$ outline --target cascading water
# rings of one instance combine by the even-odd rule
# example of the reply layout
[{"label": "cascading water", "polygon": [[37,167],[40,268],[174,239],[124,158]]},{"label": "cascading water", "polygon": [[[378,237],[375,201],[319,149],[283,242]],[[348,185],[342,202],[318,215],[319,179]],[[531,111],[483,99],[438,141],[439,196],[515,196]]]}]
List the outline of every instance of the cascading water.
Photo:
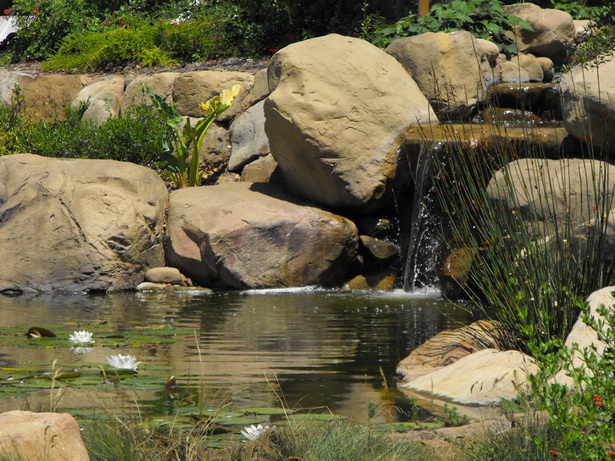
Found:
[{"label": "cascading water", "polygon": [[438,271],[442,242],[442,220],[434,210],[438,206],[432,176],[433,156],[439,154],[444,148],[445,142],[425,143],[421,148],[415,173],[415,185],[412,212],[411,228],[404,277],[404,290],[412,292],[421,287],[438,287]]}]

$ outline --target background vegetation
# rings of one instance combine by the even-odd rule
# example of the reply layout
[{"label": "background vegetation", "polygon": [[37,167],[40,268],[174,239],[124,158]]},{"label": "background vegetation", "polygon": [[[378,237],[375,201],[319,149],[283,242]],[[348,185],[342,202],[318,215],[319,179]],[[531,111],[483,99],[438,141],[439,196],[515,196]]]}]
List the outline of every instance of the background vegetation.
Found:
[{"label": "background vegetation", "polygon": [[[367,0],[360,2],[352,0],[275,0],[201,0],[114,0],[109,2],[78,0],[13,0],[0,3],[5,14],[17,17],[21,31],[0,44],[0,64],[30,61],[47,61],[46,66],[48,70],[69,69],[91,70],[136,64],[166,66],[179,63],[213,60],[230,56],[260,56],[270,54],[290,43],[330,33],[337,33],[364,38],[384,47],[395,38],[431,31],[469,30],[480,37],[493,40],[507,52],[514,52],[514,47],[504,34],[514,24],[522,22],[503,14],[501,6],[517,2],[509,0],[431,0],[431,12],[421,19],[416,16],[416,0],[379,1]],[[603,41],[612,46],[614,36],[615,7],[611,1],[582,0],[541,0],[534,3],[567,11],[579,18],[595,19]],[[612,27],[605,32],[603,26]]]}]

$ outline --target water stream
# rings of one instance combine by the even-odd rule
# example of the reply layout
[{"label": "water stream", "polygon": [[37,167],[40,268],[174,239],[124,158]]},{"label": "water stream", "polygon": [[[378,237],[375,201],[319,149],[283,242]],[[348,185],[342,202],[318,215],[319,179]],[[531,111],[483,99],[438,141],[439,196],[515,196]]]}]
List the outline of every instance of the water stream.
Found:
[{"label": "water stream", "polygon": [[[81,361],[104,364],[106,356],[117,353],[135,355],[144,365],[168,367],[168,374],[177,378],[177,393],[203,403],[214,405],[223,401],[239,408],[282,405],[294,408],[328,407],[331,411],[365,421],[368,417],[368,408],[385,402],[403,407],[405,397],[396,390],[395,365],[412,350],[437,332],[471,321],[471,314],[462,308],[441,300],[436,292],[425,290],[411,294],[402,291],[384,292],[348,292],[314,289],[223,292],[207,295],[149,294],[129,293],[94,296],[70,296],[0,297],[0,308],[3,314],[0,326],[37,326],[67,324],[76,330],[91,322],[107,322],[108,327],[119,332],[133,327],[170,325],[193,331],[178,342],[153,346],[126,347],[118,349],[94,345],[89,353],[77,356],[67,347],[33,349],[5,346],[0,355],[0,367],[13,367],[28,363],[77,362]],[[133,390],[120,405],[138,405],[141,411],[171,413],[180,400],[159,387]],[[50,401],[49,389],[31,393],[26,397],[0,399],[0,411],[36,406],[38,401]],[[64,388],[64,394],[56,402],[59,409],[98,405],[99,401]],[[96,398],[104,398],[105,392],[99,391]]]}]

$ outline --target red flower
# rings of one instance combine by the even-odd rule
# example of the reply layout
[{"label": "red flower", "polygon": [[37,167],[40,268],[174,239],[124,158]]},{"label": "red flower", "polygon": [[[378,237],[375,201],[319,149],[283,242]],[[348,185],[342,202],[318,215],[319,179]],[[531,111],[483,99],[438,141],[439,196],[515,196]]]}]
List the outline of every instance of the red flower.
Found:
[{"label": "red flower", "polygon": [[9,15],[10,13],[10,9],[5,9],[3,10],[5,15]]},{"label": "red flower", "polygon": [[39,14],[39,8],[37,8],[33,11],[35,12],[33,13],[35,16]]},{"label": "red flower", "polygon": [[595,402],[603,402],[603,399],[600,398],[596,396],[594,396],[593,399]]},{"label": "red flower", "polygon": [[115,14],[113,13],[111,13],[111,17],[115,17]]},{"label": "red flower", "polygon": [[274,54],[278,52],[278,50],[271,48],[270,47],[269,52],[274,53]]},{"label": "red flower", "polygon": [[615,456],[615,452],[611,451],[607,451],[606,454],[609,457],[613,457]]},{"label": "red flower", "polygon": [[603,404],[597,401],[594,402],[594,403],[596,406],[603,407]]},{"label": "red flower", "polygon": [[559,455],[559,453],[557,451],[553,450],[549,450],[550,453],[554,455]]}]

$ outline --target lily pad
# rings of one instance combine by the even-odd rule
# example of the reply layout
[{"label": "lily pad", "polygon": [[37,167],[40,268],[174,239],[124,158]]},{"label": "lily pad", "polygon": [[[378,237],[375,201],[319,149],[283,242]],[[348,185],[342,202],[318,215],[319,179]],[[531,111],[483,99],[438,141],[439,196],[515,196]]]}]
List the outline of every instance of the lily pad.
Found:
[{"label": "lily pad", "polygon": [[287,419],[294,421],[330,421],[346,419],[349,418],[346,416],[327,413],[320,414],[314,413],[307,413],[305,414],[299,414],[289,415]]},{"label": "lily pad", "polygon": [[260,415],[286,415],[295,413],[295,410],[279,408],[267,407],[256,407],[252,408],[248,408],[243,410],[248,413],[252,413]]}]

